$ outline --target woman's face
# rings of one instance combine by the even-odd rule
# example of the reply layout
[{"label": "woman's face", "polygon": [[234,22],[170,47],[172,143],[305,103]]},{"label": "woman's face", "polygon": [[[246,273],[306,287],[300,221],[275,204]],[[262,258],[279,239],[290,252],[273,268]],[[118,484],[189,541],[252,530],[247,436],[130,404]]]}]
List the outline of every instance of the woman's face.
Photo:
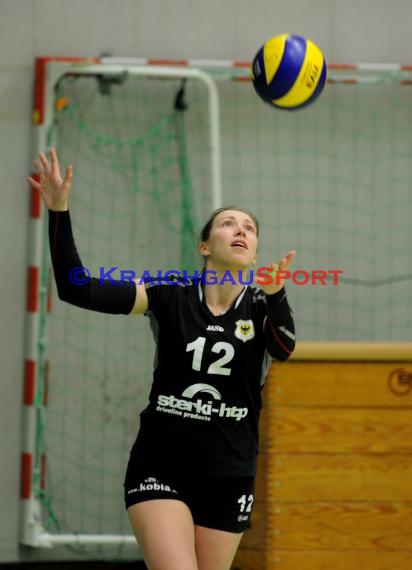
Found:
[{"label": "woman's face", "polygon": [[255,224],[248,214],[237,210],[225,210],[217,215],[213,221],[208,240],[200,243],[199,248],[200,254],[204,256],[207,268],[218,268],[226,270],[235,269],[243,270],[255,263],[258,244],[257,229]]}]

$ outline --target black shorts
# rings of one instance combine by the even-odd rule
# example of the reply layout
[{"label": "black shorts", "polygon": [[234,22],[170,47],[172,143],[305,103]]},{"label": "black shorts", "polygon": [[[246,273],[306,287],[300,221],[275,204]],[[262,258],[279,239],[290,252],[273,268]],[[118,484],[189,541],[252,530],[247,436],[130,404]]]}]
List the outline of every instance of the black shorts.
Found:
[{"label": "black shorts", "polygon": [[249,526],[254,496],[254,477],[225,477],[189,476],[185,474],[175,473],[162,468],[146,468],[138,463],[132,456],[129,462],[124,483],[125,501],[126,509],[140,502],[156,499],[172,499],[184,502],[190,510],[195,525],[236,533],[244,532]]}]

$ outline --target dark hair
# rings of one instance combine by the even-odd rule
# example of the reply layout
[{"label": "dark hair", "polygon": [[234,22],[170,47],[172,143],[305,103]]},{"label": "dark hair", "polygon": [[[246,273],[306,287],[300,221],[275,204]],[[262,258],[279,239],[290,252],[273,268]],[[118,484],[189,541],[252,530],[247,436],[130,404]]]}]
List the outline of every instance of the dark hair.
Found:
[{"label": "dark hair", "polygon": [[219,214],[225,211],[232,210],[242,212],[248,215],[252,220],[256,227],[256,231],[257,237],[259,234],[259,224],[255,215],[247,210],[233,206],[228,206],[226,207],[222,207],[216,210],[212,213],[202,229],[199,235],[199,243],[208,240],[209,238],[212,226],[215,219]]}]

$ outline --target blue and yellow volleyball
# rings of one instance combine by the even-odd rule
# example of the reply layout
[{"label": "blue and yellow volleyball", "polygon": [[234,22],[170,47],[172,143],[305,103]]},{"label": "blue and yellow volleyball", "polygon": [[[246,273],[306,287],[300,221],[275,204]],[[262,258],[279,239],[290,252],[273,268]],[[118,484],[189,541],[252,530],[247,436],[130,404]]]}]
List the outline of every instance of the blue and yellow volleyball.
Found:
[{"label": "blue and yellow volleyball", "polygon": [[255,55],[252,65],[251,74],[253,85],[259,96],[267,103],[279,109],[296,110],[307,106],[314,102],[320,95],[325,85],[327,77],[327,67],[323,53],[313,41],[302,36],[289,34],[282,34],[268,39]]}]

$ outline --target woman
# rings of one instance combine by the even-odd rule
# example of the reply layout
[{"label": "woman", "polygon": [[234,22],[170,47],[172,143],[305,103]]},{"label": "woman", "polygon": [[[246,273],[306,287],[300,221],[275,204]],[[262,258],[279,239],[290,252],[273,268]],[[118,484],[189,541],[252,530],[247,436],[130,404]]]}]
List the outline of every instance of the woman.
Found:
[{"label": "woman", "polygon": [[[138,280],[115,283],[91,278],[82,286],[73,284],[69,277],[71,269],[83,266],[74,244],[68,207],[68,197],[72,182],[72,167],[67,167],[63,180],[55,150],[50,149],[50,160],[42,153],[34,164],[40,180],[28,177],[29,183],[40,192],[49,212],[49,232],[51,255],[59,297],[66,302],[88,309],[111,314],[149,315],[157,346],[153,383],[147,408],[142,412],[139,432],[132,449],[124,483],[126,507],[131,524],[149,570],[229,570],[244,531],[249,525],[252,508],[258,446],[258,424],[261,405],[261,390],[272,358],[285,361],[294,350],[294,323],[282,280],[257,288],[244,285],[243,272],[254,265],[258,244],[258,223],[250,213],[234,208],[222,208],[213,213],[201,233],[198,249],[204,260],[204,276],[212,274],[214,279],[189,280],[180,278],[142,282]],[[272,269],[287,270],[295,254],[292,250]]]}]

